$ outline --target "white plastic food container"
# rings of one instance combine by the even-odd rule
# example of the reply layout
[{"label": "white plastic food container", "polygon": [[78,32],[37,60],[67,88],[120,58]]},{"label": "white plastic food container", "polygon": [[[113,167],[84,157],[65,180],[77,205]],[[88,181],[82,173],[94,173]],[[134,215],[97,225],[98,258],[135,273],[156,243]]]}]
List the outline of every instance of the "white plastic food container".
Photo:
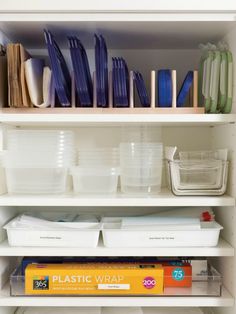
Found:
[{"label": "white plastic food container", "polygon": [[159,227],[147,226],[146,231],[143,227],[139,229],[121,229],[121,218],[117,217],[108,218],[108,217],[102,220],[103,223],[102,230],[104,245],[111,248],[116,247],[152,247],[152,248],[159,247],[215,247],[218,243],[220,231],[224,228],[216,222],[201,222],[201,230],[158,230]]},{"label": "white plastic food container", "polygon": [[117,191],[119,171],[119,168],[107,167],[102,166],[100,167],[94,167],[90,168],[86,167],[75,167],[71,168],[71,173],[73,177],[73,186],[75,194],[92,193],[96,194],[101,193],[114,193]]},{"label": "white plastic food container", "polygon": [[[96,247],[98,243],[99,233],[101,228],[100,223],[91,223],[77,222],[69,223],[70,226],[72,225],[75,227],[66,227],[67,223],[64,222],[60,223],[51,222],[52,227],[46,226],[45,228],[35,228],[19,227],[17,224],[17,218],[16,218],[3,227],[7,230],[8,241],[10,246],[19,246],[26,247],[30,246],[43,247],[78,247],[82,248],[87,247]],[[58,228],[53,227],[56,223],[56,225],[60,224],[62,226]]]}]

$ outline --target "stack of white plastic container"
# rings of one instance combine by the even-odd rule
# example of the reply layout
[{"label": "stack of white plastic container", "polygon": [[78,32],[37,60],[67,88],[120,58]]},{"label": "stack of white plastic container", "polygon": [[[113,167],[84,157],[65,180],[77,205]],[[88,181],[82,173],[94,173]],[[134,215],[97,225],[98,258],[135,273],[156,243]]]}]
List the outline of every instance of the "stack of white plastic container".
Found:
[{"label": "stack of white plastic container", "polygon": [[90,149],[80,149],[78,153],[78,166],[71,169],[71,173],[73,177],[73,184],[75,193],[114,193],[117,191],[119,172],[120,174],[119,163],[119,153],[117,148],[94,148]]},{"label": "stack of white plastic container", "polygon": [[6,178],[8,191],[9,193],[24,194],[58,194],[66,191],[66,186],[68,173],[68,169],[75,164],[74,134],[70,131],[56,130],[10,130],[7,135],[7,151],[5,157]]},{"label": "stack of white plastic container", "polygon": [[143,194],[156,193],[160,192],[161,187],[162,169],[162,162],[163,148],[162,143],[142,142],[129,142],[125,143],[120,143],[120,155],[121,177],[121,188],[122,192],[127,193],[141,193]]}]

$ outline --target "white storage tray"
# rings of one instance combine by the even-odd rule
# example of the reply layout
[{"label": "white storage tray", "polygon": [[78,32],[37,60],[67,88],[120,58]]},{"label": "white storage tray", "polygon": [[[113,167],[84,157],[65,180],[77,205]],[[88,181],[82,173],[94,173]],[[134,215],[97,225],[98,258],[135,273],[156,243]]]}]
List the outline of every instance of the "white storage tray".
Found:
[{"label": "white storage tray", "polygon": [[[14,227],[14,219],[4,227],[7,231],[8,240],[10,246],[21,246],[26,247],[30,246],[45,247],[96,247],[98,243],[98,240],[101,227],[100,223],[89,223],[79,222],[69,223],[70,227],[73,224],[74,227],[67,228],[65,227],[66,223],[56,223],[57,225],[61,224],[61,229],[57,228],[53,228],[45,227],[45,229],[31,229],[24,227]],[[52,225],[54,224],[52,221]]]},{"label": "white storage tray", "polygon": [[106,217],[108,218],[103,218],[102,223],[103,223],[102,230],[104,245],[107,247],[173,247],[212,247],[218,244],[219,237],[220,231],[224,228],[216,222],[201,222],[201,230],[158,230],[152,227],[147,227],[147,230],[129,229],[121,229],[121,218],[117,217],[111,217],[113,218]]}]

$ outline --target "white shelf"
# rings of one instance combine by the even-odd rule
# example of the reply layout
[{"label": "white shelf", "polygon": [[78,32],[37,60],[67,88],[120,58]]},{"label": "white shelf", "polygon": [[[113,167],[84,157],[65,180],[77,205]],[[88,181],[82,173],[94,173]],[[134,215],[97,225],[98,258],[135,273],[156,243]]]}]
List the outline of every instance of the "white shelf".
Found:
[{"label": "white shelf", "polygon": [[160,206],[164,207],[175,206],[175,207],[182,206],[210,206],[214,207],[219,206],[235,206],[235,200],[233,197],[225,195],[221,196],[175,196],[168,189],[163,189],[161,193],[157,195],[146,197],[129,196],[120,193],[113,195],[89,195],[76,196],[71,193],[63,195],[12,195],[6,194],[0,196],[0,206],[58,206],[67,207],[71,206],[96,207],[119,207],[123,206],[130,207],[155,207]]},{"label": "white shelf", "polygon": [[0,306],[37,306],[58,307],[62,306],[67,307],[74,307],[79,306],[83,307],[94,306],[110,306],[114,307],[133,306],[137,306],[148,307],[153,306],[157,307],[166,306],[172,307],[189,306],[195,306],[206,307],[210,306],[215,307],[232,307],[234,304],[234,300],[227,290],[223,287],[221,297],[183,297],[179,296],[173,297],[165,297],[160,296],[156,297],[26,297],[28,296],[20,297],[10,297],[9,292],[9,285],[6,285],[3,290],[0,291]]},{"label": "white shelf", "polygon": [[96,248],[75,248],[49,247],[10,247],[7,240],[0,244],[0,256],[160,256],[203,256],[207,257],[214,256],[234,256],[234,248],[228,243],[225,240],[221,239],[216,247],[185,247],[181,248],[177,247],[171,248],[166,247],[160,248],[105,248],[101,240]]},{"label": "white shelf", "polygon": [[[142,109],[139,114],[139,109],[137,109],[137,113],[122,113],[130,109],[120,109],[118,113],[107,113],[111,110],[103,109],[94,109],[96,113],[84,113],[87,111],[92,109],[58,109],[48,110],[32,109],[35,111],[28,110],[28,113],[22,113],[26,110],[17,110],[17,113],[9,113],[12,112],[16,112],[16,110],[3,109],[0,115],[0,123],[17,126],[94,126],[113,126],[126,125],[145,124],[173,126],[177,125],[194,126],[192,125],[198,126],[207,125],[211,126],[224,124],[235,123],[236,121],[236,114],[155,114],[151,111],[148,113],[144,113],[145,109]],[[36,112],[43,112],[41,113],[34,113]]]}]

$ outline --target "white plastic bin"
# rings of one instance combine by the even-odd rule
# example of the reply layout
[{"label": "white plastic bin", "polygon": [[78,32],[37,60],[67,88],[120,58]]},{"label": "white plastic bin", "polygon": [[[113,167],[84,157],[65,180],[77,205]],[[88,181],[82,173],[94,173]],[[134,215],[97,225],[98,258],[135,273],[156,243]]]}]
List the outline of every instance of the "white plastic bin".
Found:
[{"label": "white plastic bin", "polygon": [[147,247],[151,248],[158,247],[215,247],[218,243],[220,231],[224,228],[216,222],[201,222],[201,230],[158,230],[158,228],[148,226],[146,231],[144,228],[136,229],[121,229],[121,218],[117,217],[108,218],[108,217],[102,220],[103,225],[102,230],[104,245],[107,247],[139,247],[143,248]]},{"label": "white plastic bin", "polygon": [[[26,226],[19,226],[17,222],[18,222],[18,217],[6,224],[4,227],[7,231],[8,241],[10,246],[21,246],[26,247],[30,246],[43,247],[78,247],[82,248],[87,247],[96,247],[98,243],[99,234],[101,227],[100,223],[74,222],[68,224],[64,222],[60,223],[51,222],[51,229],[48,225],[43,228],[29,228]],[[54,227],[58,226],[59,223],[60,227]]]},{"label": "white plastic bin", "polygon": [[91,193],[95,194],[102,193],[114,193],[117,191],[119,172],[119,168],[107,167],[102,166],[100,167],[94,167],[90,168],[86,167],[74,167],[70,170],[73,177],[73,184],[75,194]]}]

